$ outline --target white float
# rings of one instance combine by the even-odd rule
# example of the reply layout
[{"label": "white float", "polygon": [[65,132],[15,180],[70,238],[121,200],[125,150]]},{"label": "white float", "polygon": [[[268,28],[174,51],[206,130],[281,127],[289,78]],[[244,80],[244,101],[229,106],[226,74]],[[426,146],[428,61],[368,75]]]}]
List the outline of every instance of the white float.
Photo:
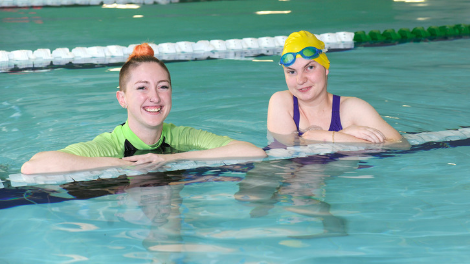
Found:
[{"label": "white float", "polygon": [[[201,40],[196,42],[186,41],[181,41],[174,43],[167,42],[158,44],[148,43],[153,49],[156,57],[164,61],[183,60],[198,60],[212,58],[239,59],[261,55],[274,55],[281,51],[287,36],[273,36],[275,37],[264,36],[266,37],[254,38],[249,37],[240,39],[237,38],[225,40],[216,39],[214,40]],[[63,65],[70,62],[75,63],[97,63],[101,64],[125,62],[137,44],[132,44],[126,47],[118,45],[99,46],[87,47],[74,47],[71,52],[68,48],[58,48],[52,51],[42,48],[34,51],[28,50],[22,50],[10,51],[0,50],[0,61],[12,66],[9,68],[2,63],[1,71],[7,71],[13,67],[22,69],[18,64],[12,62],[23,61],[34,61],[38,59],[42,60],[41,65],[48,65],[52,62],[55,65]],[[336,33],[328,33],[317,35],[319,39],[324,41],[327,49],[331,50],[346,49],[350,49],[354,48],[354,33],[350,32],[340,32]],[[50,3],[58,0],[44,0]],[[36,68],[40,64],[35,63]],[[43,60],[50,60],[47,63]]]}]

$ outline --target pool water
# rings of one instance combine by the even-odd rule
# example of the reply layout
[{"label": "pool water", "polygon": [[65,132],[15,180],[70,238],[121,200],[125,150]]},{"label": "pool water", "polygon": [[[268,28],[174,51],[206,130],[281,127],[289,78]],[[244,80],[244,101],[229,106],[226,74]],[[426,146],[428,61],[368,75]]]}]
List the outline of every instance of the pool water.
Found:
[{"label": "pool water", "polygon": [[[0,178],[3,182],[0,191],[0,263],[460,263],[467,263],[470,259],[467,246],[470,241],[468,214],[470,182],[470,141],[465,139],[417,144],[408,151],[351,151],[285,159],[277,159],[212,166],[55,184],[14,185],[8,177],[19,173],[21,165],[37,152],[58,149],[75,142],[87,141],[125,121],[126,114],[115,99],[118,76],[117,66],[113,65],[88,68],[0,73],[0,136],[2,140],[0,158]],[[127,45],[149,40],[155,43],[284,35],[303,29],[320,33],[469,23],[470,5],[465,1],[425,1],[416,3],[385,1],[276,1],[260,0],[256,1],[206,1],[145,6],[135,10],[103,9],[99,7],[55,7],[35,9],[0,9],[1,26],[0,41],[0,50],[8,50],[106,45]],[[328,53],[331,64],[328,90],[335,94],[362,98],[374,106],[383,118],[403,134],[455,130],[469,126],[468,74],[470,67],[469,38],[455,40],[412,43],[377,47],[358,47],[352,50]],[[260,147],[267,146],[266,115],[269,97],[275,92],[287,88],[276,56],[262,56],[255,59],[186,61],[168,63],[173,85],[173,107],[167,122],[199,128],[240,140],[250,141]],[[253,13],[262,10],[292,10],[290,14],[258,16]],[[145,15],[140,21],[131,17],[137,14]]]}]

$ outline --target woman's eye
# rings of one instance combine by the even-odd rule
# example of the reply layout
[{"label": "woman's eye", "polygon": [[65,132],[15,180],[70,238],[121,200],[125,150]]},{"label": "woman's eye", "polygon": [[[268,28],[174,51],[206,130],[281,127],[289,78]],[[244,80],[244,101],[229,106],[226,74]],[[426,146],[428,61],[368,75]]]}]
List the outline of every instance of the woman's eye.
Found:
[{"label": "woman's eye", "polygon": [[165,85],[163,85],[158,88],[162,89],[169,89],[169,86]]},{"label": "woman's eye", "polygon": [[292,75],[296,72],[294,70],[285,71],[288,73],[286,74]]},{"label": "woman's eye", "polygon": [[313,65],[309,65],[307,68],[310,70],[314,69],[316,67]]},{"label": "woman's eye", "polygon": [[136,90],[144,90],[145,88],[145,86],[141,86],[136,88],[138,89]]}]

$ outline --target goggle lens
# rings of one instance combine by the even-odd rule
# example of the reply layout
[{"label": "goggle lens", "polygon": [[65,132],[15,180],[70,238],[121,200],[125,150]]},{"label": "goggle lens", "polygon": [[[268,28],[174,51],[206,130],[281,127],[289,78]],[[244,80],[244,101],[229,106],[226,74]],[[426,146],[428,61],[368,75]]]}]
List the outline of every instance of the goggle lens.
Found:
[{"label": "goggle lens", "polygon": [[282,56],[280,60],[280,64],[286,66],[286,67],[291,65],[295,62],[297,54],[300,54],[303,58],[308,59],[313,59],[318,57],[322,52],[322,50],[320,50],[314,47],[307,47],[296,53],[292,52],[293,53],[287,53]]},{"label": "goggle lens", "polygon": [[301,56],[305,58],[311,58],[317,54],[318,52],[318,50],[317,49],[313,50],[312,48],[308,47],[304,49],[301,52]]},{"label": "goggle lens", "polygon": [[281,58],[281,62],[280,63],[284,65],[291,65],[295,60],[296,53],[295,55],[292,53],[288,53],[284,54]]}]

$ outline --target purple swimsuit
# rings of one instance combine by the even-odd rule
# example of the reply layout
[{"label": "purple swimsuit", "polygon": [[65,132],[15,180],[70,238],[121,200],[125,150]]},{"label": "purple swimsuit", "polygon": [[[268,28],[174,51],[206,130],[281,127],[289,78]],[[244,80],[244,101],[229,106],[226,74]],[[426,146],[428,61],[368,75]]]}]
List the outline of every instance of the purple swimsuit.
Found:
[{"label": "purple swimsuit", "polygon": [[[328,131],[337,131],[335,132],[342,130],[341,120],[340,119],[340,96],[334,95],[333,96],[332,114],[330,126]],[[299,130],[299,126],[300,116],[298,104],[298,98],[294,96],[293,97],[293,108],[294,112],[293,117],[299,136],[302,136],[303,133]]]}]

